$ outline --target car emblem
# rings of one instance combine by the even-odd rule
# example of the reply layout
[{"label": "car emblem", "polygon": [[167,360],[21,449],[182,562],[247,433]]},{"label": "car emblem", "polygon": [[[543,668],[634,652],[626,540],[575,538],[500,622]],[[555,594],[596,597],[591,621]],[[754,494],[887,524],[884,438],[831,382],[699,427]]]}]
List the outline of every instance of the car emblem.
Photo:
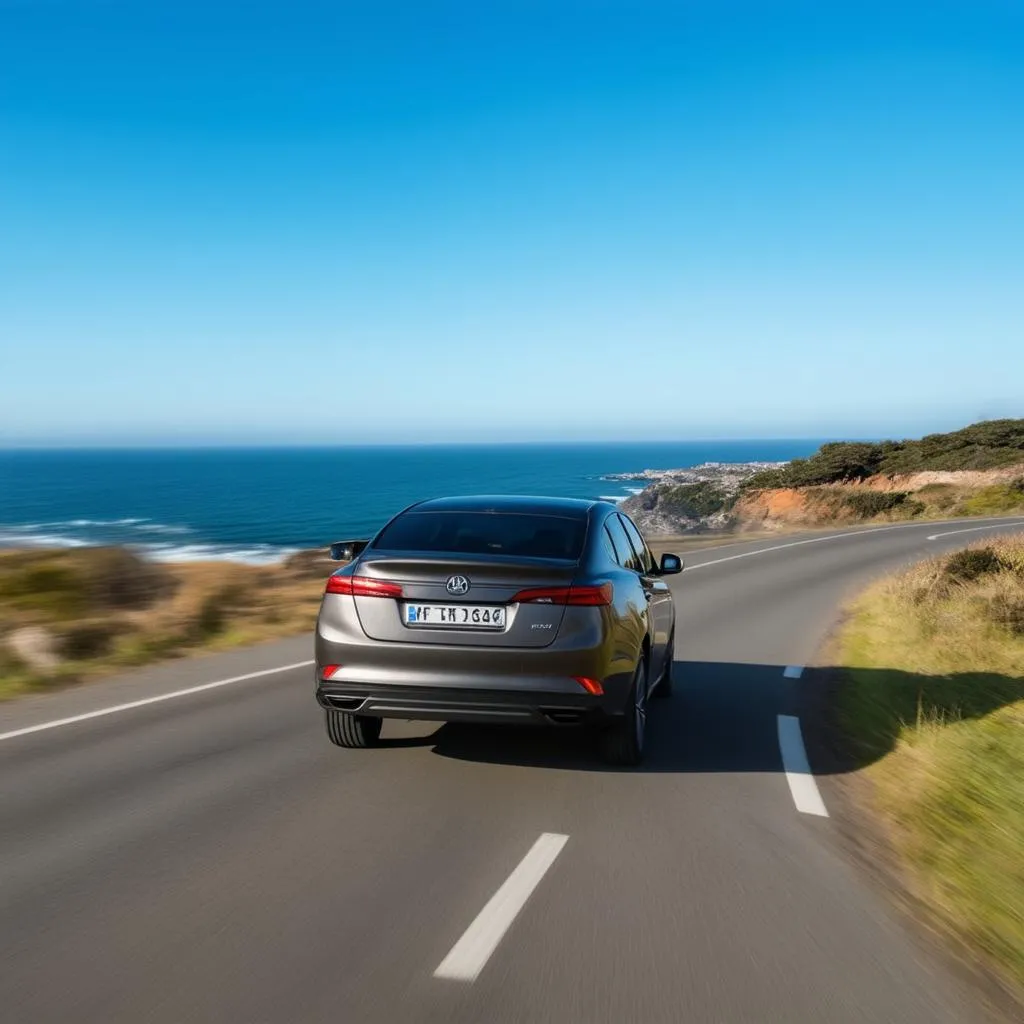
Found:
[{"label": "car emblem", "polygon": [[467,593],[470,588],[470,582],[464,575],[453,575],[447,580],[446,587],[447,591],[454,596],[461,596]]}]

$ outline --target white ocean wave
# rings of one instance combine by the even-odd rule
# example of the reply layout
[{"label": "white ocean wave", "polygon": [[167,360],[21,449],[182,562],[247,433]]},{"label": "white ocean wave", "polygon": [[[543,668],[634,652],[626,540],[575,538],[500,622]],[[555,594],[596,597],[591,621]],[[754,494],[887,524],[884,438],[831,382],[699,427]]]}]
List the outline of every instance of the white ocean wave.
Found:
[{"label": "white ocean wave", "polygon": [[85,539],[56,534],[15,532],[16,528],[0,530],[0,546],[21,547],[51,547],[78,548],[91,546],[91,542]]},{"label": "white ocean wave", "polygon": [[122,543],[147,559],[163,562],[227,561],[255,565],[272,565],[281,562],[300,549],[263,543],[235,543],[190,542],[156,539],[160,537],[180,537],[194,532],[188,526],[156,523],[140,518],[105,520],[81,518],[50,523],[0,524],[0,548],[39,548],[76,549]]},{"label": "white ocean wave", "polygon": [[261,544],[242,546],[197,543],[180,545],[166,544],[140,545],[137,550],[147,558],[154,561],[168,563],[214,561],[224,561],[259,566],[278,564],[301,549]]},{"label": "white ocean wave", "polygon": [[3,529],[23,533],[31,533],[37,531],[71,531],[93,529],[127,528],[136,532],[151,533],[182,534],[191,533],[192,529],[188,526],[158,523],[144,517],[126,517],[115,519],[94,519],[84,518],[36,523],[4,525]]}]

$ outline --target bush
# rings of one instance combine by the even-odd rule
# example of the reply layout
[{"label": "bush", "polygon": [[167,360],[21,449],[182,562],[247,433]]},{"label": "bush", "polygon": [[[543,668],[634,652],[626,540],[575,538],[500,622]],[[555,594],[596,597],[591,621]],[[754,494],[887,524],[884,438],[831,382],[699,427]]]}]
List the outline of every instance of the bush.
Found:
[{"label": "bush", "polygon": [[1001,558],[993,548],[989,546],[958,551],[949,556],[944,565],[944,572],[947,577],[958,582],[971,582],[986,574],[997,572],[1004,567]]},{"label": "bush", "polygon": [[849,481],[859,481],[879,473],[885,449],[881,444],[858,442],[834,442],[823,445],[810,459],[795,459],[782,469],[767,470],[752,476],[744,484],[745,489],[763,489],[769,487],[795,487]]},{"label": "bush", "polygon": [[930,484],[919,489],[916,493],[916,497],[926,504],[931,506],[940,511],[948,511],[956,504],[958,493],[956,486],[948,484]]},{"label": "bush", "polygon": [[81,575],[69,566],[49,563],[34,556],[29,559],[14,557],[0,566],[0,600],[15,610],[39,613],[46,618],[62,620],[76,617],[85,610],[87,602]]},{"label": "bush", "polygon": [[666,512],[691,518],[703,517],[722,511],[727,504],[727,495],[708,481],[702,483],[679,485],[664,485],[656,489],[656,502],[652,505]]},{"label": "bush", "polygon": [[231,585],[220,589],[204,598],[196,615],[190,631],[195,639],[202,641],[208,640],[223,632],[228,623],[232,611],[240,605],[243,597],[243,591],[239,586]]},{"label": "bush", "polygon": [[129,551],[117,548],[97,548],[59,552],[15,552],[0,558],[0,601],[15,611],[36,613],[35,617],[59,621],[77,618],[110,609],[132,609],[146,607],[172,590],[173,578],[163,567],[146,562]]},{"label": "bush", "polygon": [[842,504],[861,518],[869,518],[899,508],[907,501],[908,492],[855,491],[842,496]]},{"label": "bush", "polygon": [[110,547],[93,549],[81,552],[87,589],[94,606],[101,608],[130,608],[147,607],[159,598],[168,594],[172,585],[172,577],[163,567],[143,560],[130,551],[123,548]]},{"label": "bush", "polygon": [[63,631],[59,639],[59,652],[62,658],[74,660],[86,660],[106,655],[112,648],[114,641],[122,630],[122,624],[113,618],[104,620],[78,622]]}]

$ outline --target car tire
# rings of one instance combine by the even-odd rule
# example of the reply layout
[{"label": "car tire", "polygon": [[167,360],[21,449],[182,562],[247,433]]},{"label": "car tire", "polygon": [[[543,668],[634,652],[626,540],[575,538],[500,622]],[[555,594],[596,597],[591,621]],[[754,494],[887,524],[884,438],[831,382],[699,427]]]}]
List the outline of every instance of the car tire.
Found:
[{"label": "car tire", "polygon": [[646,729],[647,696],[646,689],[646,663],[642,658],[637,668],[623,715],[605,729],[602,735],[602,753],[606,763],[622,766],[636,766],[642,762]]},{"label": "car tire", "polygon": [[377,717],[357,715],[337,710],[325,710],[327,733],[331,742],[340,747],[355,749],[369,748],[378,744],[382,728],[382,719]]},{"label": "car tire", "polygon": [[661,678],[653,691],[653,696],[659,699],[665,699],[672,696],[673,688],[674,653],[674,632],[667,646],[667,663]]}]

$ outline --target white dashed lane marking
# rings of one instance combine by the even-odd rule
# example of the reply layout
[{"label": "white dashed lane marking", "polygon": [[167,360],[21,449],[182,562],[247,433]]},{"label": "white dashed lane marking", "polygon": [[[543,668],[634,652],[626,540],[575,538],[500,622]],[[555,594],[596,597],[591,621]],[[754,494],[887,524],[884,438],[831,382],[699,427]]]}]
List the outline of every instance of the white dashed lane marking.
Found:
[{"label": "white dashed lane marking", "polygon": [[528,899],[562,850],[569,837],[561,834],[543,833],[523,859],[492,897],[434,972],[436,978],[470,982],[475,980]]},{"label": "white dashed lane marking", "polygon": [[799,719],[788,715],[778,715],[778,738],[785,773],[794,802],[798,811],[817,816],[828,817],[828,813],[810,769],[803,740]]}]

